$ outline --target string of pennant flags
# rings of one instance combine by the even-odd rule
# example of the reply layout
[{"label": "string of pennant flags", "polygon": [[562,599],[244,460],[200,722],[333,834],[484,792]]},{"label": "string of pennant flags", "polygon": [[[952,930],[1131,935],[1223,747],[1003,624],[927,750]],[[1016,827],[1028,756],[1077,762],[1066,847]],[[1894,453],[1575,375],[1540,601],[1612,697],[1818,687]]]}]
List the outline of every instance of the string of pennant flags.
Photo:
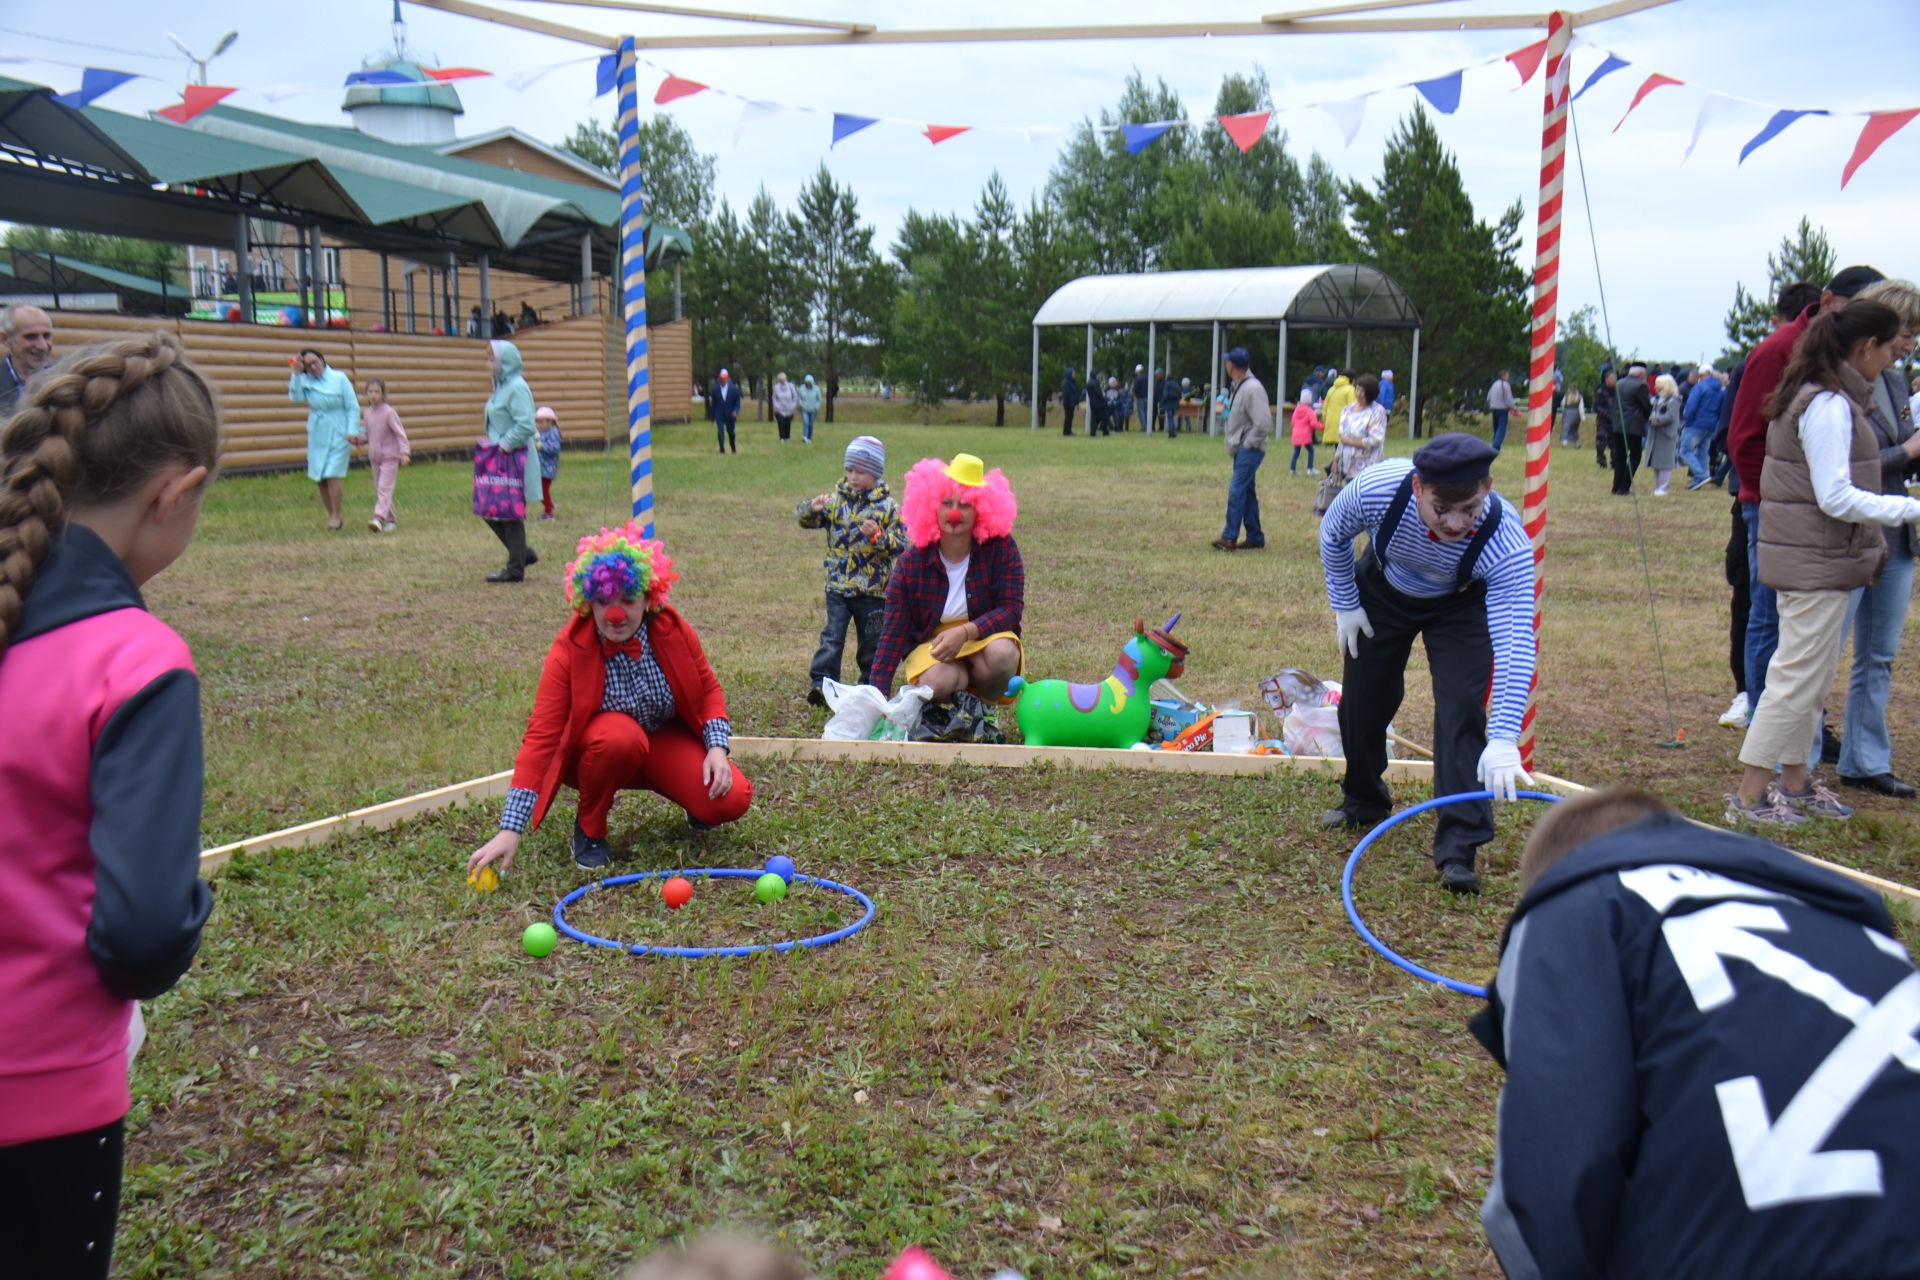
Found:
[{"label": "string of pennant flags", "polygon": [[[786,111],[831,117],[830,148],[876,125],[911,127],[934,146],[971,132],[1020,135],[1030,142],[1063,137],[1084,129],[1121,136],[1126,151],[1137,155],[1172,130],[1219,127],[1243,154],[1260,140],[1276,111],[1320,110],[1330,116],[1350,146],[1361,129],[1369,99],[1411,88],[1435,111],[1449,116],[1459,110],[1466,73],[1506,63],[1519,75],[1515,90],[1533,81],[1546,57],[1547,41],[1543,39],[1504,55],[1488,58],[1437,77],[1403,83],[1338,100],[1298,104],[1283,109],[1144,123],[1013,126],[950,124],[859,114],[757,99],[684,77],[643,57],[637,61],[662,75],[652,99],[659,106],[704,93],[737,101],[742,108],[733,133],[736,146],[747,130]],[[1704,94],[1681,162],[1690,158],[1708,124],[1738,107],[1768,109],[1766,123],[1739,150],[1737,165],[1805,117],[1860,116],[1864,122],[1840,177],[1842,189],[1883,144],[1920,115],[1920,107],[1844,114],[1820,108],[1787,108],[1691,85]],[[569,58],[501,76],[509,87],[522,93],[553,72],[594,62],[597,97],[615,90],[618,54]],[[159,77],[83,65],[80,87],[56,99],[75,108],[89,104],[132,80]],[[180,102],[154,113],[182,125],[237,91],[237,87],[188,85]],[[1576,102],[1602,80],[1635,64],[1578,38],[1572,43],[1603,55],[1571,97]],[[1613,130],[1617,133],[1642,102],[1664,88],[1689,86],[1677,77],[1653,71],[1643,78]],[[418,80],[398,70],[362,70],[345,76],[345,87],[419,84]],[[301,94],[338,89],[335,84],[305,82],[267,86],[256,91],[272,103]],[[495,72],[473,67],[422,68],[421,73],[434,83],[495,76]],[[53,62],[49,59],[3,56],[0,62]]]}]

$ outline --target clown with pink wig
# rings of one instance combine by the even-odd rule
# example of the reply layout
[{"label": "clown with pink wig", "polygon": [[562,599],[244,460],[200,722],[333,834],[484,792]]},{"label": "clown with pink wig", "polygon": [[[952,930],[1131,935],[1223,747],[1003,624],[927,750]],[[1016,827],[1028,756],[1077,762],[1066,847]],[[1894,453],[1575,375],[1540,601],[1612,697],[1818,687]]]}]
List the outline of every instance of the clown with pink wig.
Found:
[{"label": "clown with pink wig", "polygon": [[926,458],[907,472],[901,512],[911,546],[897,561],[888,586],[884,619],[869,682],[889,694],[895,679],[932,688],[935,701],[947,701],[964,689],[989,702],[1007,702],[1006,684],[1024,669],[1020,633],[1024,599],[1024,565],[1012,533],[1017,515],[1016,497],[1000,469],[986,470],[979,457],[959,453],[949,462]]},{"label": "clown with pink wig", "polygon": [[581,539],[563,580],[572,615],[547,652],[529,724],[518,753],[500,831],[469,858],[469,876],[496,862],[502,871],[510,866],[522,836],[538,828],[563,785],[574,788],[580,798],[570,846],[576,866],[601,869],[609,862],[608,817],[619,790],[648,790],[679,806],[698,831],[740,819],[751,804],[752,787],[729,757],[730,727],[725,698],[692,627],[666,601],[678,576],[663,547],[636,522]]}]

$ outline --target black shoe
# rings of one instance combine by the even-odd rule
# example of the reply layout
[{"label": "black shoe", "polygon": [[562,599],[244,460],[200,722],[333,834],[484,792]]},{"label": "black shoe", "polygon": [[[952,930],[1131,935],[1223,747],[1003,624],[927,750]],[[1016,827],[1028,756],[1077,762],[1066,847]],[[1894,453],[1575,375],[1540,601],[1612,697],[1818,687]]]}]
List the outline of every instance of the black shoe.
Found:
[{"label": "black shoe", "polygon": [[686,819],[689,827],[696,833],[707,833],[716,829],[714,825],[704,823],[688,814]]},{"label": "black shoe", "polygon": [[528,547],[525,552],[523,563],[523,567],[531,567],[539,562],[539,557],[536,551],[532,548]]},{"label": "black shoe", "polygon": [[1236,550],[1255,550],[1264,549],[1266,543],[1262,540],[1257,542],[1251,541],[1243,541],[1238,544]]},{"label": "black shoe", "polygon": [[1371,821],[1353,815],[1343,807],[1337,807],[1324,813],[1319,820],[1319,827],[1328,830],[1357,830],[1377,825],[1379,818]]},{"label": "black shoe", "polygon": [[827,704],[822,686],[814,685],[809,690],[807,697],[808,705],[825,708]]},{"label": "black shoe", "polygon": [[1477,895],[1480,891],[1480,882],[1472,866],[1462,861],[1450,861],[1439,865],[1441,886],[1448,892],[1458,895]]},{"label": "black shoe", "polygon": [[610,845],[606,840],[593,838],[587,835],[576,820],[571,843],[572,856],[576,866],[582,869],[595,870],[606,868],[610,859]]},{"label": "black shoe", "polygon": [[1828,727],[1823,725],[1822,729],[1821,764],[1837,765],[1840,759],[1842,750],[1842,740]]},{"label": "black shoe", "polygon": [[1840,782],[1846,786],[1874,792],[1887,797],[1901,799],[1914,799],[1917,793],[1915,786],[1890,773],[1881,773],[1867,776],[1838,775]]},{"label": "black shoe", "polygon": [[509,566],[501,569],[487,576],[485,580],[489,583],[516,583],[524,580],[524,572]]}]

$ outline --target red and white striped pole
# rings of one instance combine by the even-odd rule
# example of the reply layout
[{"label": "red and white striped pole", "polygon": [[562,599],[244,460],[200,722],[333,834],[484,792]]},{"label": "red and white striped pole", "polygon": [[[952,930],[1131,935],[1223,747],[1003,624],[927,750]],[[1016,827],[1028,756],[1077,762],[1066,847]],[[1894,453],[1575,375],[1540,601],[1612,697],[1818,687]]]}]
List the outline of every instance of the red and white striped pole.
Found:
[{"label": "red and white striped pole", "polygon": [[1570,63],[1567,55],[1573,27],[1568,14],[1557,10],[1550,15],[1547,46],[1530,359],[1523,521],[1533,549],[1535,575],[1533,628],[1536,642],[1536,669],[1529,688],[1519,742],[1523,768],[1534,768],[1539,675],[1537,653],[1541,619],[1540,603],[1544,588],[1544,559],[1557,328],[1557,309]]}]

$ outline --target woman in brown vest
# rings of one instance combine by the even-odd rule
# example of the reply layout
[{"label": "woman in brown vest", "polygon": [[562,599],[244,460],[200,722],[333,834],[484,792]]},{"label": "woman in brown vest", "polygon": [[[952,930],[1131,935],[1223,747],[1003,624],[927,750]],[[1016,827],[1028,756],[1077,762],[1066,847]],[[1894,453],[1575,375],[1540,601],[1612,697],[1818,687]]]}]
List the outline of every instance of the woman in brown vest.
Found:
[{"label": "woman in brown vest", "polygon": [[1763,407],[1769,421],[1761,483],[1758,578],[1778,592],[1781,637],[1739,756],[1745,768],[1738,794],[1728,797],[1727,822],[1796,827],[1811,817],[1845,819],[1853,812],[1827,786],[1811,777],[1803,760],[1815,735],[1822,698],[1833,686],[1852,591],[1875,581],[1888,554],[1882,528],[1920,521],[1920,500],[1881,493],[1880,450],[1866,414],[1873,383],[1895,358],[1901,326],[1898,313],[1880,303],[1858,300],[1815,319],[1800,340],[1776,389]]}]

